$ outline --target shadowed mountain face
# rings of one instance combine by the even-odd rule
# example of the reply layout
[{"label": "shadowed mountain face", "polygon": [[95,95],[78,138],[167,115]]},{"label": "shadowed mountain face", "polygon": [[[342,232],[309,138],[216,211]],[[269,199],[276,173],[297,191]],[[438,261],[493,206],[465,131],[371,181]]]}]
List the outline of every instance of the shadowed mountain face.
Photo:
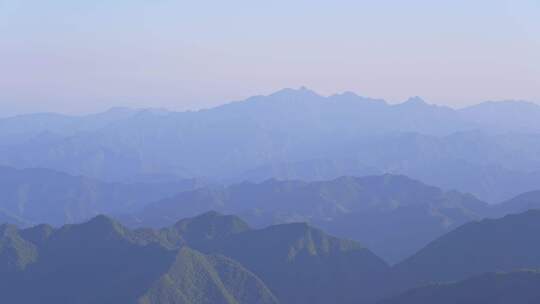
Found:
[{"label": "shadowed mountain face", "polygon": [[285,224],[262,229],[236,234],[206,246],[204,251],[228,256],[240,262],[266,282],[270,288],[283,303],[361,303],[373,299],[376,289],[381,287],[374,283],[387,269],[385,262],[358,244],[352,241],[341,240],[327,235],[320,230],[314,229],[305,224]]},{"label": "shadowed mountain face", "polygon": [[184,246],[179,251],[173,263],[167,270],[150,288],[140,299],[138,303],[143,304],[166,303],[221,303],[225,304],[242,303],[278,303],[277,299],[264,284],[261,280],[248,271],[237,262],[221,256],[205,256]]},{"label": "shadowed mountain face", "polygon": [[8,303],[166,303],[262,303],[327,303],[331,299],[338,299],[340,303],[366,303],[376,296],[374,280],[388,270],[388,266],[368,250],[354,242],[335,238],[304,224],[287,224],[254,231],[238,218],[213,212],[180,221],[176,225],[159,230],[146,229],[130,230],[104,216],[99,216],[84,224],[68,225],[58,229],[43,225],[21,230],[5,225],[0,227],[0,301]]},{"label": "shadowed mountain face", "polygon": [[[287,89],[268,96],[259,96],[207,110],[192,112],[177,112],[117,109],[95,115],[76,117],[48,114],[25,115],[0,120],[0,164],[19,167],[43,167],[109,181],[146,180],[152,175],[167,179],[202,176],[228,181],[248,179],[261,180],[271,177],[290,178],[328,179],[342,175],[385,173],[404,174],[437,186],[471,193],[488,202],[499,202],[521,193],[539,188],[540,162],[539,106],[520,102],[488,103],[465,109],[457,110],[428,104],[416,97],[397,105],[348,93],[324,97],[306,89]],[[494,120],[505,122],[494,125]],[[527,119],[514,119],[518,115]],[[516,111],[507,111],[508,106]]]},{"label": "shadowed mountain face", "polygon": [[327,303],[332,300],[341,303],[365,303],[374,299],[380,286],[375,283],[388,269],[387,264],[368,250],[353,241],[335,238],[306,224],[298,223],[278,225],[262,229],[250,229],[245,223],[235,216],[223,216],[215,212],[210,212],[199,216],[181,221],[169,228],[161,229],[161,236],[171,244],[185,244],[208,254],[217,254],[229,257],[239,262],[263,280],[281,303]]},{"label": "shadowed mountain face", "polygon": [[388,261],[395,262],[411,254],[442,234],[468,221],[481,218],[486,213],[488,206],[472,196],[454,192],[446,192],[403,176],[384,175],[361,178],[345,177],[323,182],[277,181],[273,180],[258,184],[244,183],[221,189],[203,189],[183,192],[171,198],[148,205],[144,210],[134,217],[137,221],[125,217],[125,222],[135,225],[151,225],[156,226],[172,224],[176,218],[191,216],[210,210],[218,210],[222,212],[238,214],[257,226],[298,221],[306,221],[342,237],[358,240]]},{"label": "shadowed mountain face", "polygon": [[488,219],[464,225],[434,241],[414,255],[394,267],[392,277],[400,282],[397,284],[403,288],[418,286],[431,282],[443,282],[461,280],[471,276],[487,272],[508,271],[520,269],[540,269],[540,210],[531,210],[524,213],[513,215],[509,215],[499,219]]},{"label": "shadowed mountain face", "polygon": [[197,188],[198,182],[194,180],[188,180],[173,182],[160,182],[131,184],[117,183],[107,183],[89,178],[74,176],[47,169],[27,169],[19,170],[0,166],[0,192],[2,196],[0,203],[0,221],[20,225],[44,222],[55,225],[84,221],[101,213],[113,213],[140,210],[144,204],[172,195],[180,191]]},{"label": "shadowed mountain face", "polygon": [[431,285],[414,289],[393,298],[379,302],[381,304],[453,304],[457,303],[464,304],[505,304],[509,303],[518,304],[531,304],[540,302],[540,273],[536,271],[519,271],[507,273],[497,273],[485,274],[461,281],[455,283]]}]

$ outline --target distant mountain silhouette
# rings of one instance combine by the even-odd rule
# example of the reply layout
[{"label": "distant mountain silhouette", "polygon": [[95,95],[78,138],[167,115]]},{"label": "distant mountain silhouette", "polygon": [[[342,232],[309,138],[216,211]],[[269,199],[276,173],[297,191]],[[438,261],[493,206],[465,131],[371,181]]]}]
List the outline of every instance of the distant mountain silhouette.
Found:
[{"label": "distant mountain silhouette", "polygon": [[218,181],[261,180],[271,177],[280,179],[303,178],[314,175],[311,179],[326,179],[343,175],[362,175],[378,173],[404,174],[437,186],[471,193],[488,202],[501,202],[520,193],[540,188],[540,130],[536,104],[521,102],[488,103],[460,110],[429,104],[417,96],[401,104],[389,104],[382,100],[362,97],[350,92],[325,97],[304,89],[285,89],[267,96],[258,96],[206,110],[185,112],[171,112],[149,109],[141,110],[117,109],[88,116],[69,116],[54,114],[35,114],[0,119],[0,164],[23,168],[42,167],[109,181],[147,181],[152,178],[167,179],[206,177]]},{"label": "distant mountain silhouette", "polygon": [[138,226],[160,226],[173,224],[175,219],[194,215],[211,210],[237,214],[258,226],[280,223],[303,221],[309,222],[339,236],[358,240],[390,262],[396,262],[410,255],[437,237],[466,222],[482,218],[488,209],[488,205],[471,196],[452,191],[448,192],[402,176],[384,175],[360,178],[344,177],[328,181],[311,182],[270,180],[262,183],[243,183],[224,188],[204,189],[182,192],[175,196],[146,206],[144,210],[134,216],[122,217],[127,224]]},{"label": "distant mountain silhouette", "polygon": [[502,203],[493,206],[491,216],[498,217],[503,216],[508,214],[512,214],[521,213],[533,209],[540,209],[540,190],[535,191],[526,192],[511,199]]},{"label": "distant mountain silhouette", "polygon": [[475,122],[487,128],[498,130],[525,132],[540,132],[540,105],[531,102],[523,101],[489,101],[459,110],[460,114],[468,120]]},{"label": "distant mountain silhouette", "polygon": [[286,180],[317,181],[334,179],[343,176],[365,176],[382,174],[381,170],[374,167],[365,166],[357,162],[353,159],[314,159],[304,161],[289,163],[281,163],[262,166],[248,171],[235,178],[239,181],[243,181],[262,182],[269,179]]},{"label": "distant mountain silhouette", "polygon": [[72,116],[53,113],[42,113],[22,115],[0,119],[0,141],[3,145],[17,143],[23,143],[29,140],[37,140],[46,138],[53,139],[60,139],[64,136],[71,136],[80,132],[93,132],[110,124],[116,123],[131,116],[136,114],[138,111],[125,108],[113,108],[105,112],[83,116]]},{"label": "distant mountain silhouette", "polygon": [[186,180],[174,182],[159,182],[130,184],[118,183],[106,183],[90,178],[74,176],[48,169],[17,169],[5,167],[0,167],[0,192],[2,196],[0,203],[0,223],[11,223],[19,225],[25,225],[42,222],[55,225],[84,221],[100,213],[112,213],[140,210],[144,204],[170,196],[182,190],[194,189],[199,183],[195,180]]}]

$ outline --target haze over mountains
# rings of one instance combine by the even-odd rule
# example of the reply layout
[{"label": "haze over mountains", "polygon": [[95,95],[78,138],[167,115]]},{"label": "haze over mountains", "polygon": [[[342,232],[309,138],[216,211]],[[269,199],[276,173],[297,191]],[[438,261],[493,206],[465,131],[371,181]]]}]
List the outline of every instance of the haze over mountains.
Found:
[{"label": "haze over mountains", "polygon": [[[540,304],[540,55],[540,0],[449,1],[38,1],[0,0],[0,304]],[[318,87],[318,93],[300,84]]]},{"label": "haze over mountains", "polygon": [[443,190],[400,175],[384,175],[361,177],[347,177],[315,182],[270,180],[259,183],[246,182],[227,186],[210,185],[202,181],[188,180],[174,182],[120,183],[107,183],[88,178],[73,176],[46,169],[19,169],[0,168],[0,189],[4,196],[0,204],[0,214],[3,223],[10,223],[25,227],[40,223],[46,223],[57,226],[85,221],[98,214],[112,215],[127,225],[134,227],[148,226],[161,227],[174,224],[179,218],[189,217],[212,210],[239,215],[256,227],[295,222],[308,222],[338,236],[360,241],[388,262],[396,263],[418,250],[437,237],[465,223],[487,217],[497,217],[538,208],[539,197],[537,192],[526,193],[501,204],[489,205],[469,194]]},{"label": "haze over mountains", "polygon": [[0,192],[2,196],[0,204],[0,217],[4,218],[3,223],[10,223],[22,225],[45,223],[53,225],[60,225],[85,221],[99,214],[108,214],[139,210],[147,203],[165,198],[183,190],[188,190],[196,188],[205,183],[195,180],[162,181],[131,183],[109,183],[85,177],[71,175],[48,169],[15,169],[7,167],[0,167]]},{"label": "haze over mountains", "polygon": [[211,109],[194,112],[171,112],[160,110],[133,110],[118,108],[107,112],[80,117],[51,114],[36,114],[0,119],[0,164],[21,168],[42,167],[109,181],[136,181],[153,175],[169,179],[203,177],[222,182],[235,182],[251,179],[259,181],[269,178],[289,179],[302,178],[313,180],[334,178],[344,175],[369,175],[377,173],[403,174],[439,187],[469,192],[490,203],[503,201],[524,192],[538,189],[540,173],[540,106],[532,103],[508,101],[490,102],[459,110],[429,104],[416,97],[397,105],[348,93],[323,97],[303,87],[297,90],[286,89],[267,96],[258,96]]},{"label": "haze over mountains", "polygon": [[464,223],[487,215],[489,209],[487,204],[469,195],[453,192],[446,192],[403,176],[384,175],[359,178],[344,177],[329,181],[311,182],[270,180],[259,184],[249,183],[241,183],[226,188],[202,189],[182,192],[175,196],[147,205],[144,209],[130,217],[123,217],[126,223],[137,226],[158,226],[174,223],[175,219],[194,215],[211,210],[240,215],[249,222],[260,227],[272,224],[303,221],[311,223],[339,236],[362,241],[367,246],[388,261],[395,262],[411,254],[442,234]]},{"label": "haze over mountains", "polygon": [[197,112],[171,112],[166,110],[113,108],[109,111],[85,116],[69,116],[50,113],[33,114],[0,119],[0,303],[135,303],[144,304],[337,303],[356,304],[397,303],[503,303],[532,304],[540,298],[537,286],[540,260],[540,105],[521,101],[488,102],[459,110],[430,104],[416,96],[399,105],[346,93],[325,97],[303,88],[289,89]]}]

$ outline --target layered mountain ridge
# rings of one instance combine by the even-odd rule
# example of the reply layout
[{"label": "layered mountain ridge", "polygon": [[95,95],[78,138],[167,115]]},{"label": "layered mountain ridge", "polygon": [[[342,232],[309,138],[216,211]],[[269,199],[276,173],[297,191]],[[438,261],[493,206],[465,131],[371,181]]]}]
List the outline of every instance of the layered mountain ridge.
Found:
[{"label": "layered mountain ridge", "polygon": [[[0,164],[25,168],[40,167],[54,169],[76,175],[83,175],[108,181],[135,181],[150,176],[161,176],[166,179],[204,177],[226,182],[252,178],[259,180],[274,177],[291,179],[295,177],[317,179],[302,163],[321,161],[324,169],[319,178],[328,179],[343,175],[385,173],[404,174],[440,187],[469,192],[488,202],[499,202],[524,192],[540,188],[537,182],[540,173],[540,112],[537,104],[517,102],[489,103],[458,110],[426,103],[417,97],[396,105],[350,93],[338,94],[326,97],[306,89],[286,89],[267,96],[258,96],[206,110],[187,112],[117,109],[89,116],[68,116],[52,114],[27,115],[0,119]],[[514,110],[508,112],[506,104],[511,104]],[[528,119],[515,119],[517,114]],[[508,183],[517,179],[520,183]]]},{"label": "layered mountain ridge", "polygon": [[17,169],[6,167],[0,167],[0,193],[2,193],[2,199],[0,203],[0,221],[20,225],[28,225],[40,223],[59,225],[84,221],[99,214],[105,213],[109,214],[140,210],[144,205],[153,201],[165,198],[184,190],[189,190],[204,185],[204,182],[193,179],[161,182],[117,183],[109,183],[81,176],[74,176],[48,169]]},{"label": "layered mountain ridge", "polygon": [[228,187],[211,189],[207,188],[182,192],[175,196],[148,205],[138,214],[121,217],[125,223],[135,226],[151,226],[170,225],[178,218],[187,217],[211,210],[240,215],[253,225],[260,227],[272,224],[303,221],[308,222],[338,236],[358,240],[390,262],[396,262],[420,249],[430,241],[450,230],[466,222],[484,217],[490,209],[488,205],[472,196],[453,191],[444,191],[403,176],[391,175],[360,177],[343,177],[329,181],[313,182],[269,180],[261,183],[241,183]]}]

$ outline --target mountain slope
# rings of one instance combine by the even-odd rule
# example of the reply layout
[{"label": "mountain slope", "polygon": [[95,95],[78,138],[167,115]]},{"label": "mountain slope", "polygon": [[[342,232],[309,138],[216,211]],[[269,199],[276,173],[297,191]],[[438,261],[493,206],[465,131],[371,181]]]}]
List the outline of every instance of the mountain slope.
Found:
[{"label": "mountain slope", "polygon": [[141,299],[139,304],[168,303],[172,304],[193,303],[214,303],[218,304],[257,303],[279,303],[276,299],[261,281],[246,270],[239,264],[229,259],[218,256],[204,256],[184,246],[179,252],[173,264],[167,271]]},{"label": "mountain slope", "polygon": [[171,246],[188,245],[195,248],[203,248],[211,242],[216,241],[235,234],[251,230],[248,224],[235,215],[223,215],[215,211],[211,211],[191,218],[186,218],[179,221],[170,227],[163,228],[159,230],[160,236]]},{"label": "mountain slope", "polygon": [[252,229],[238,217],[229,215],[222,215],[216,212],[210,212],[191,218],[182,220],[173,226],[160,230],[160,235],[169,246],[186,245],[206,253],[226,256],[240,263],[263,280],[281,303],[327,303],[331,301],[342,303],[366,303],[373,300],[379,287],[376,280],[389,269],[385,262],[356,242],[333,237],[304,223],[294,223],[271,226],[263,229]]},{"label": "mountain slope", "polygon": [[37,258],[37,251],[35,245],[27,241],[18,234],[16,227],[9,225],[0,225],[0,272],[7,274],[24,270],[28,265],[34,262]]},{"label": "mountain slope", "polygon": [[392,277],[398,280],[398,284],[402,290],[432,282],[443,282],[459,280],[472,276],[488,272],[509,271],[520,269],[535,269],[540,268],[540,210],[531,210],[524,213],[513,215],[509,215],[499,219],[488,219],[464,225],[432,242],[413,256],[395,266],[392,273]]},{"label": "mountain slope", "polygon": [[388,269],[386,264],[367,249],[352,241],[342,240],[326,235],[322,231],[312,228],[305,224],[285,224],[268,227],[264,229],[247,231],[231,235],[203,246],[200,250],[211,253],[218,253],[235,259],[252,271],[262,279],[279,299],[283,303],[363,303],[373,298],[374,290],[378,286],[373,283],[375,279]]},{"label": "mountain slope", "polygon": [[540,209],[540,190],[538,191],[533,191],[524,193],[502,203],[493,206],[492,216],[503,216],[508,214],[512,214],[521,213],[531,209]]},{"label": "mountain slope", "polygon": [[413,289],[391,299],[381,301],[380,304],[453,304],[457,303],[464,304],[504,304],[508,303],[519,304],[531,304],[540,302],[540,274],[536,271],[517,271],[519,272],[501,273],[493,273],[481,275],[458,282],[447,284],[439,284],[426,286]]}]

